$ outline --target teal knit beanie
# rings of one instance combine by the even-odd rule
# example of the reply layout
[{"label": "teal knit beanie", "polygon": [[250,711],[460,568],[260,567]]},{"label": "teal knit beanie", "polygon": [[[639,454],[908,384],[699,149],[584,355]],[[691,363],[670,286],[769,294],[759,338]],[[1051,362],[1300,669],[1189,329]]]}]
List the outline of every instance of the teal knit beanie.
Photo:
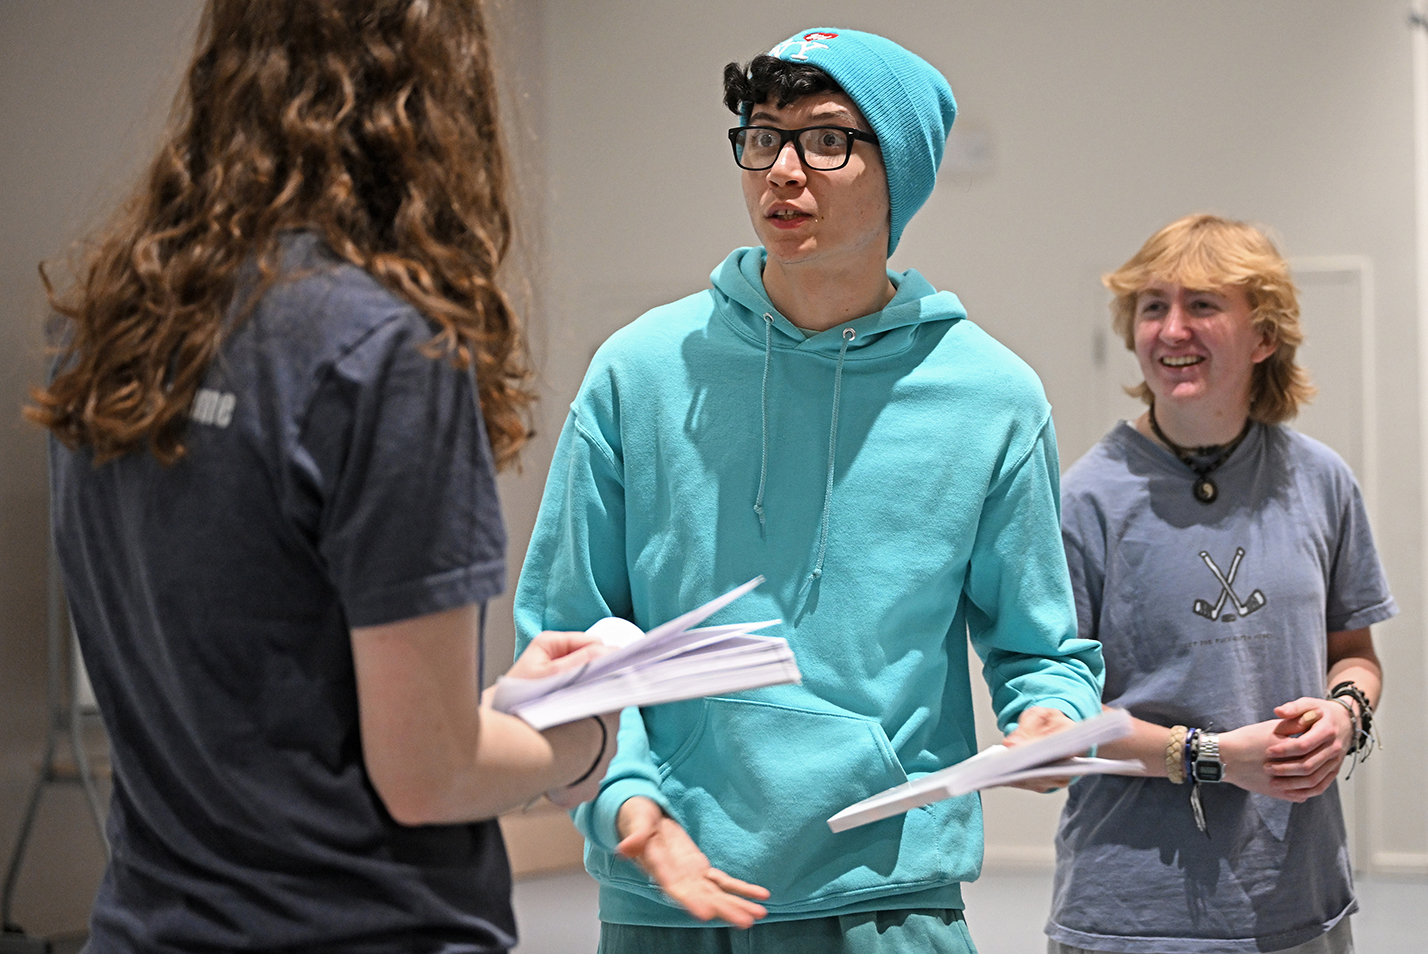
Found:
[{"label": "teal knit beanie", "polygon": [[769,51],[769,55],[789,62],[810,64],[828,73],[851,98],[878,137],[887,174],[890,202],[889,256],[895,250],[905,225],[931,194],[957,109],[948,81],[929,63],[882,36],[859,31],[834,28],[801,31]]}]

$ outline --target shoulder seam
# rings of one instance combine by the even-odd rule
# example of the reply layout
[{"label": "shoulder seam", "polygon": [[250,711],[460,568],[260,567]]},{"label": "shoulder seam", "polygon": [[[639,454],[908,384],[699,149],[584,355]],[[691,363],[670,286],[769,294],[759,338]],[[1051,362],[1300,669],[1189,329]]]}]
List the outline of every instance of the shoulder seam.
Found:
[{"label": "shoulder seam", "polygon": [[1006,468],[1003,474],[989,489],[989,493],[994,492],[1017,473],[1039,444],[1039,438],[1045,431],[1047,426],[1051,419],[1051,409],[1049,403],[1044,406],[1041,419],[1030,441],[1010,466]]},{"label": "shoulder seam", "polygon": [[618,474],[622,473],[620,465],[602,437],[594,433],[581,422],[579,407],[573,405],[571,411],[571,419],[574,430],[578,433],[605,458],[612,468]]}]

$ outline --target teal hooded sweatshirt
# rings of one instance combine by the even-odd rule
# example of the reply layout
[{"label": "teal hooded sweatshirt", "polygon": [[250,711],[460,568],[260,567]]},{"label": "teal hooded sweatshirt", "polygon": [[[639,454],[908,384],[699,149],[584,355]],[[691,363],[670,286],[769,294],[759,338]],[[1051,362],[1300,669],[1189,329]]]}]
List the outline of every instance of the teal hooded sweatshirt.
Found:
[{"label": "teal hooded sweatshirt", "polygon": [[1079,639],[1059,527],[1058,467],[1049,406],[1034,371],[971,322],[954,294],[936,291],[917,271],[888,272],[897,293],[883,310],[808,337],[774,309],[762,287],[763,248],[738,249],[712,275],[713,288],[649,312],[612,336],[596,354],[563,427],[515,599],[519,650],[542,630],[580,630],[609,615],[652,628],[762,573],[767,582],[712,617],[709,624],[779,618],[784,622],[763,632],[787,638],[803,675],[800,683],[623,712],[617,754],[596,800],[573,813],[587,840],[586,867],[601,883],[600,917],[611,923],[702,926],[661,893],[634,864],[615,855],[617,810],[629,796],[651,797],[685,828],[716,868],[770,889],[769,920],[874,910],[962,906],[959,883],[978,877],[982,853],[980,800],[975,793],[834,835],[825,820],[858,800],[965,759],[977,750],[965,639],[971,637],[1004,732],[1028,705],[1055,706],[1078,720],[1099,712],[1102,666],[1098,643]]}]

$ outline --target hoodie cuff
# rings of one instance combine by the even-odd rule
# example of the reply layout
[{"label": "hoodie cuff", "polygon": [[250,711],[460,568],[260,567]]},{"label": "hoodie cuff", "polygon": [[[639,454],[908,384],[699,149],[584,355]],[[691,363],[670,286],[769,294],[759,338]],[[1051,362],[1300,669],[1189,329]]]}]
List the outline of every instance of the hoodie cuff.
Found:
[{"label": "hoodie cuff", "polygon": [[1074,721],[1080,722],[1099,714],[1102,710],[1098,699],[1094,711],[1084,712],[1073,701],[1056,698],[1039,700],[1035,705],[1047,708],[1057,709],[1065,714]]},{"label": "hoodie cuff", "polygon": [[[1043,698],[1029,704],[1024,708],[1038,707],[1054,709],[1060,711],[1076,722],[1080,722],[1100,713],[1101,709],[1098,702],[1095,711],[1090,713],[1082,712],[1076,704],[1068,700],[1057,698]],[[1008,724],[1005,730],[1006,735],[1018,729],[1020,715],[1019,712],[1017,720]]]},{"label": "hoodie cuff", "polygon": [[593,804],[587,835],[596,845],[612,853],[621,840],[617,826],[618,813],[624,802],[633,797],[640,796],[646,797],[657,803],[666,814],[672,814],[669,804],[656,786],[647,780],[638,778],[627,778],[614,782],[603,789]]}]

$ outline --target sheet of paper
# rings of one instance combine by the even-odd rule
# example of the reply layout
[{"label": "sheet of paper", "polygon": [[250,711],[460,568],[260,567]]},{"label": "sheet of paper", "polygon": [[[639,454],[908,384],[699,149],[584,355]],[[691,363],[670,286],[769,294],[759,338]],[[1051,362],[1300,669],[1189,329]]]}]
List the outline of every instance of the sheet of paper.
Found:
[{"label": "sheet of paper", "polygon": [[992,746],[957,764],[876,794],[842,810],[827,820],[831,829],[837,832],[893,816],[920,806],[980,789],[1027,778],[1094,773],[1142,774],[1145,768],[1140,762],[1097,759],[1072,760],[1080,769],[1074,772],[1061,770],[1068,758],[1095,746],[1130,735],[1132,719],[1124,710],[1110,709],[1063,731],[1009,748],[1001,745]]},{"label": "sheet of paper", "polygon": [[630,706],[652,705],[797,681],[802,679],[786,639],[759,635],[754,631],[780,623],[776,620],[691,628],[757,586],[764,578],[758,577],[699,607],[645,633],[626,620],[608,618],[597,622],[588,630],[616,649],[574,670],[539,679],[501,678],[493,695],[492,707],[519,717],[539,729]]}]

